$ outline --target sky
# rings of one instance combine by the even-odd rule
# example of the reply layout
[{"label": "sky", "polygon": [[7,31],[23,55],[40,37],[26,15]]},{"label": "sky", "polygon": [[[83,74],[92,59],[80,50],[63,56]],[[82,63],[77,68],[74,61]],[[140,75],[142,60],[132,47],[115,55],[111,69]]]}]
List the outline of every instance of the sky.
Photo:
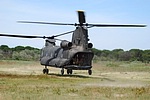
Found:
[{"label": "sky", "polygon": [[[86,23],[105,24],[144,24],[148,26],[145,28],[100,28],[96,27],[94,28],[90,28],[88,31],[90,42],[93,43],[94,47],[101,50],[108,49],[106,50],[121,49],[127,50],[134,49],[141,49],[143,50],[150,49],[150,11],[150,0],[0,0],[0,33],[27,35],[50,36],[70,31],[75,30],[75,26],[61,26],[47,25],[31,24],[27,24],[17,23],[17,21],[25,20],[26,21],[38,21],[49,22],[72,23],[78,23],[77,10],[81,10],[85,11],[86,19]],[[22,45],[23,46],[30,46],[38,48],[43,48],[45,40],[43,39],[25,39],[5,37],[0,37],[0,45],[8,45],[9,47],[13,47]],[[71,41],[72,35],[73,34],[69,34],[64,36],[59,37],[59,39],[67,40]],[[56,43],[59,45],[59,42]]]}]

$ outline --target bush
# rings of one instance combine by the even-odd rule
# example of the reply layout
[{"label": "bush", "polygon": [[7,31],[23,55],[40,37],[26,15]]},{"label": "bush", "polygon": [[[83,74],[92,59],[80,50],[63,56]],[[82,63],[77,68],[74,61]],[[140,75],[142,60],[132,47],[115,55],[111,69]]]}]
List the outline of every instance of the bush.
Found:
[{"label": "bush", "polygon": [[19,52],[15,52],[17,51],[13,52],[12,56],[12,59],[17,60],[39,60],[40,55],[38,51],[36,50],[30,50],[26,49]]}]

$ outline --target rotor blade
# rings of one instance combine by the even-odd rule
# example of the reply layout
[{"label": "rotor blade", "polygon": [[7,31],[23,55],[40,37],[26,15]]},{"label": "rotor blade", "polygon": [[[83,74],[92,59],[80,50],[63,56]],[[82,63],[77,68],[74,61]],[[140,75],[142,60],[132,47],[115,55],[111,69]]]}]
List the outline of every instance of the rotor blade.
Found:
[{"label": "rotor blade", "polygon": [[78,15],[79,23],[81,24],[86,23],[84,11],[78,11]]},{"label": "rotor blade", "polygon": [[56,37],[68,34],[73,32],[75,31],[70,31],[68,32],[67,32],[60,34],[54,36],[52,37]]},{"label": "rotor blade", "polygon": [[43,22],[39,22],[27,21],[17,21],[20,23],[28,23],[41,24],[45,24],[58,25],[73,25],[74,26],[76,24],[63,23],[55,23]]},{"label": "rotor blade", "polygon": [[113,24],[112,25],[110,24],[111,25],[107,24],[88,24],[88,26],[93,27],[146,27],[146,25],[120,25],[118,24],[119,25],[115,24],[117,25]]},{"label": "rotor blade", "polygon": [[73,32],[75,31],[70,31],[68,32],[67,32],[60,34],[52,36],[47,37],[45,36],[35,36],[21,35],[16,35],[12,34],[14,35],[10,34],[6,34],[0,33],[0,36],[12,37],[25,38],[43,38],[43,39],[47,38],[51,39],[49,38],[54,39],[54,37],[56,37],[68,34]]},{"label": "rotor blade", "polygon": [[21,35],[17,35],[5,34],[1,34],[0,32],[0,36],[12,37],[25,38],[44,38],[42,39],[46,38],[48,37],[42,36],[31,36]]}]

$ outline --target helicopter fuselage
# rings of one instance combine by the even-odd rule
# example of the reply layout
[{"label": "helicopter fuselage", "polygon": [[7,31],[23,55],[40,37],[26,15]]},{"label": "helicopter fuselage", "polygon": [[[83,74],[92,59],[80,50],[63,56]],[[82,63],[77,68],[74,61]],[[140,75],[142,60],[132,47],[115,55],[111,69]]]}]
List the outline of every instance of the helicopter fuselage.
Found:
[{"label": "helicopter fuselage", "polygon": [[41,65],[50,66],[60,68],[70,69],[75,70],[88,70],[92,68],[92,60],[94,55],[91,51],[91,47],[89,47],[90,44],[88,42],[89,38],[88,40],[87,30],[82,27],[77,27],[73,35],[72,42],[69,42],[65,40],[61,42],[60,46],[56,46],[53,44],[55,44],[54,42],[50,42],[50,38],[48,41],[47,39],[46,46],[42,49],[41,53],[41,57],[40,62],[41,60]]},{"label": "helicopter fuselage", "polygon": [[78,49],[73,48],[66,50],[65,50],[60,47],[51,47],[47,46],[49,47],[44,47],[42,50],[41,57],[40,62],[41,60],[41,65],[50,66],[60,68],[70,69],[70,68],[74,70],[87,70],[92,68],[91,62],[92,64],[92,59],[94,55],[91,51],[75,51]]}]

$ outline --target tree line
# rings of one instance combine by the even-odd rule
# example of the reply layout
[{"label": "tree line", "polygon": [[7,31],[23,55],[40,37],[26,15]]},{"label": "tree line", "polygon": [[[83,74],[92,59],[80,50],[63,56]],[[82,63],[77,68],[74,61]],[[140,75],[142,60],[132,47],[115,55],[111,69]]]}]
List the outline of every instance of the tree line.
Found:
[{"label": "tree line", "polygon": [[29,46],[24,46],[26,47],[22,46],[17,46],[13,48],[8,47],[10,46],[5,45],[1,45],[0,48],[0,60],[39,60],[40,56],[40,49],[31,47]]},{"label": "tree line", "polygon": [[[123,49],[105,50],[101,50],[94,48],[92,48],[92,50],[94,53],[94,61],[98,60],[105,61],[139,61],[143,62],[148,63],[150,62],[150,50],[148,50],[132,49],[128,51],[124,51]],[[9,60],[7,59],[14,60],[39,60],[40,58],[40,49],[28,46],[17,46],[13,48],[8,47],[10,46],[5,45],[1,45],[0,48],[0,60],[6,60],[4,59]]]},{"label": "tree line", "polygon": [[111,60],[116,61],[140,61],[145,63],[149,63],[150,61],[150,50],[144,50],[136,49],[132,49],[128,51],[124,51],[123,49],[116,49],[109,51],[111,50],[100,50],[93,48],[92,51],[93,51],[95,56],[94,58],[95,60],[108,61],[113,61]]}]

